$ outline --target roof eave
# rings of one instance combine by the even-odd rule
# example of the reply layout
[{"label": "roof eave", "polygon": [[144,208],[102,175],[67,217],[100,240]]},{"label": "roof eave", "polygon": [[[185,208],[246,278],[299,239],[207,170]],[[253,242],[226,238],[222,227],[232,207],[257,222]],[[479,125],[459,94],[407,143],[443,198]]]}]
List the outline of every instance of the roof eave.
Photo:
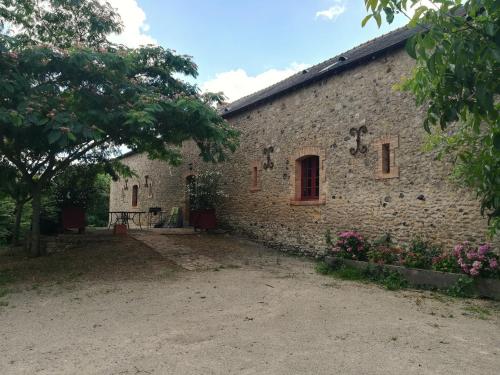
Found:
[{"label": "roof eave", "polygon": [[228,111],[221,114],[221,116],[227,119],[249,110],[286,94],[313,83],[357,66],[362,63],[368,60],[372,60],[375,58],[392,50],[402,48],[406,42],[413,34],[412,32],[409,36],[390,45],[360,57],[353,59],[346,60],[337,64],[336,66],[321,73],[315,75],[299,83],[286,88],[263,98]]}]

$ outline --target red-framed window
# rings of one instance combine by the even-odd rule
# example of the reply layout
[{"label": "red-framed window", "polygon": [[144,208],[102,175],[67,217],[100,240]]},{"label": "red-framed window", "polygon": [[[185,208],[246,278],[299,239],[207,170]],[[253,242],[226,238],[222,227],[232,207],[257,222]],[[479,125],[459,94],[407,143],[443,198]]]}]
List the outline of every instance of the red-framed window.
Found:
[{"label": "red-framed window", "polygon": [[257,188],[258,186],[258,170],[257,166],[254,166],[252,169],[252,188]]},{"label": "red-framed window", "polygon": [[320,186],[319,179],[319,156],[309,156],[301,160],[301,200],[319,200],[319,190]]},{"label": "red-framed window", "polygon": [[134,185],[132,189],[132,207],[137,207],[138,203],[138,185]]}]

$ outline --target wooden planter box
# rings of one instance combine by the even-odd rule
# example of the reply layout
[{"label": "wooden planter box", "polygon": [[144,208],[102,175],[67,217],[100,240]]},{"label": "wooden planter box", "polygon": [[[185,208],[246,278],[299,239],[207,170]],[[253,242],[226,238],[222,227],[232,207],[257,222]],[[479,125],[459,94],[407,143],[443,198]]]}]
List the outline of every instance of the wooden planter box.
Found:
[{"label": "wooden planter box", "polygon": [[[450,273],[437,271],[411,268],[393,265],[380,265],[385,269],[397,272],[405,278],[411,286],[429,288],[444,289],[448,289],[456,284],[460,278],[464,276],[463,274]],[[500,280],[494,279],[477,278],[474,285],[475,293],[479,296],[493,299],[500,300]],[[371,266],[377,266],[377,264],[363,261],[352,260],[330,256],[325,256],[325,262],[331,266],[337,266],[340,264],[344,264],[354,268],[363,270]]]}]

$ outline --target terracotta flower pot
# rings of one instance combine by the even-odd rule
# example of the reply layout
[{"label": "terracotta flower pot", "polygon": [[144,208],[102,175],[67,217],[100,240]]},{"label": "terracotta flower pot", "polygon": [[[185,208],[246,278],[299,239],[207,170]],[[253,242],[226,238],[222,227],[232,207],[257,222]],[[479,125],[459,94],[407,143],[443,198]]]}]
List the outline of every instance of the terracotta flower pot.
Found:
[{"label": "terracotta flower pot", "polygon": [[85,210],[82,208],[69,206],[62,209],[62,222],[63,230],[78,229],[79,233],[83,233],[85,230]]},{"label": "terracotta flower pot", "polygon": [[205,210],[198,210],[192,211],[190,218],[193,226],[196,229],[215,229],[217,225],[216,215],[215,213],[215,209],[207,209]]}]

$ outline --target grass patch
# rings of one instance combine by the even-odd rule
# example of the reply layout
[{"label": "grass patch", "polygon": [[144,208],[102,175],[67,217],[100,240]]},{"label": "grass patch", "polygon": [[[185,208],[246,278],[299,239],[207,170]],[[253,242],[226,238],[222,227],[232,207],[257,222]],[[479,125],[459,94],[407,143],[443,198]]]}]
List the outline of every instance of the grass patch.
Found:
[{"label": "grass patch", "polygon": [[3,269],[5,270],[0,269],[0,286],[6,285],[15,281],[16,280],[15,273],[12,271],[14,270],[7,269]]},{"label": "grass patch", "polygon": [[330,266],[324,262],[319,262],[316,266],[316,271],[320,274],[334,277],[345,280],[367,282],[374,282],[385,287],[389,290],[399,290],[408,287],[408,283],[399,273],[392,271],[387,271],[379,267],[369,267],[364,270],[348,266],[344,264],[340,265],[336,268]]},{"label": "grass patch", "polygon": [[341,279],[345,280],[358,281],[366,281],[367,277],[361,270],[343,265],[337,270],[336,271],[336,276],[337,276]]},{"label": "grass patch", "polygon": [[467,298],[474,297],[474,279],[471,277],[464,276],[459,278],[457,282],[453,286],[446,290],[446,294],[452,297]]},{"label": "grass patch", "polygon": [[0,298],[3,298],[4,297],[11,292],[11,290],[7,288],[1,287],[0,288]]},{"label": "grass patch", "polygon": [[407,282],[399,273],[395,272],[390,272],[379,281],[389,290],[396,290],[403,289],[408,287],[408,283]]},{"label": "grass patch", "polygon": [[478,318],[483,320],[487,320],[491,315],[491,311],[488,309],[484,307],[473,305],[469,306],[465,306],[463,310]]}]

